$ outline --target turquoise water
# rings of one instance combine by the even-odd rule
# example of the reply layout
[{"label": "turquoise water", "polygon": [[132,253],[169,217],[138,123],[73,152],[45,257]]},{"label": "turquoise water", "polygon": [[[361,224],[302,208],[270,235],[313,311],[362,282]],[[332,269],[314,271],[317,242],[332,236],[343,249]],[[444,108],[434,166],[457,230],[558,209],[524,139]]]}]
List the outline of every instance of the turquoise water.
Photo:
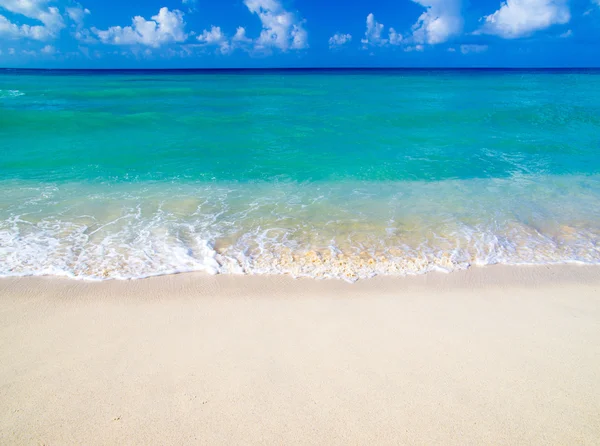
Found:
[{"label": "turquoise water", "polygon": [[379,274],[400,275],[492,264],[600,263],[600,72],[557,71],[393,71],[214,72],[0,72],[0,275],[61,275],[90,279],[142,277],[186,271],[257,274],[274,273],[353,280]]}]

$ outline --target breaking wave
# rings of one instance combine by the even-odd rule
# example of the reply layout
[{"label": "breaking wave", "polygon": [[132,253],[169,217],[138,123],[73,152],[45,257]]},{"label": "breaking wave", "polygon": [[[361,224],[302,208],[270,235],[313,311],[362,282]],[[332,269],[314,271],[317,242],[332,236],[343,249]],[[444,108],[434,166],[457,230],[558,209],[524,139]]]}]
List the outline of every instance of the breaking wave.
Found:
[{"label": "breaking wave", "polygon": [[184,185],[158,183],[107,185],[72,184],[37,186],[15,183],[2,187],[7,193],[0,211],[0,276],[52,275],[91,280],[128,279],[195,271],[217,274],[288,274],[295,277],[336,278],[353,281],[378,275],[401,275],[460,270],[475,265],[510,264],[600,263],[600,211],[597,205],[600,190],[598,177],[573,177],[568,180],[551,177],[534,179],[474,180],[432,182],[235,184]]}]

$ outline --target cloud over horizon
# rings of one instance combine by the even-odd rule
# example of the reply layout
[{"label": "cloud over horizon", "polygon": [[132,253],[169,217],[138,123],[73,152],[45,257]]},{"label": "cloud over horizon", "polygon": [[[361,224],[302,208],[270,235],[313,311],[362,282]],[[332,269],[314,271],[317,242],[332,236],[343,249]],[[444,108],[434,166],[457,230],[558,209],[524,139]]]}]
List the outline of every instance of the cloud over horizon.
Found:
[{"label": "cloud over horizon", "polygon": [[462,32],[464,21],[461,12],[462,5],[460,0],[412,0],[426,9],[418,19],[412,28],[412,37],[415,43],[434,45],[446,42],[452,37],[458,35]]},{"label": "cloud over horizon", "polygon": [[243,0],[249,11],[257,15],[262,23],[262,30],[259,37],[254,42],[254,49],[258,51],[268,51],[275,48],[285,52],[291,49],[296,50],[308,48],[308,35],[304,27],[304,19],[301,19],[291,12],[287,11],[278,0]]},{"label": "cloud over horizon", "polygon": [[483,25],[476,33],[496,35],[506,39],[512,39],[529,36],[537,31],[543,30],[555,24],[565,24],[569,22],[571,17],[570,12],[569,5],[567,0],[508,0],[501,4],[499,9],[493,13],[481,18]]},{"label": "cloud over horizon", "polygon": [[328,41],[330,49],[337,48],[351,42],[352,38],[353,37],[349,34],[344,34],[336,33]]},{"label": "cloud over horizon", "polygon": [[59,10],[56,6],[47,6],[48,0],[0,0],[0,12],[4,10],[15,15],[30,19],[41,24],[32,25],[26,24],[17,24],[12,22],[4,15],[0,14],[0,35],[12,39],[24,38],[42,41],[48,40],[56,38],[59,32],[66,26],[63,18]]},{"label": "cloud over horizon", "polygon": [[[591,34],[590,22],[600,16],[600,0],[578,0],[585,5],[577,5],[569,0],[484,0],[474,8],[472,2],[460,0],[378,0],[362,5],[356,2],[344,8],[344,14],[336,15],[336,4],[324,8],[311,8],[307,0],[241,0],[210,3],[193,0],[164,0],[150,11],[141,4],[116,4],[116,0],[93,4],[88,0],[0,0],[0,55],[4,59],[21,54],[59,57],[76,53],[87,59],[110,55],[150,56],[162,58],[217,55],[248,60],[278,55],[289,61],[311,58],[310,54],[325,51],[340,58],[374,56],[400,57],[398,51],[447,54],[453,50],[457,56],[483,54],[489,46],[488,60],[495,52],[490,49],[540,33],[538,39],[560,39],[563,45],[580,43],[584,38],[589,46],[598,39]],[[305,5],[308,17],[300,12]],[[318,12],[327,12],[319,17]]]},{"label": "cloud over horizon", "polygon": [[185,23],[183,18],[184,14],[179,10],[170,11],[167,7],[162,7],[157,14],[151,17],[151,20],[147,20],[141,16],[135,16],[132,20],[131,26],[113,26],[104,31],[96,28],[92,28],[92,32],[96,35],[101,42],[114,45],[130,45],[139,44],[157,48],[166,43],[183,42],[187,39],[188,35],[185,31]]}]

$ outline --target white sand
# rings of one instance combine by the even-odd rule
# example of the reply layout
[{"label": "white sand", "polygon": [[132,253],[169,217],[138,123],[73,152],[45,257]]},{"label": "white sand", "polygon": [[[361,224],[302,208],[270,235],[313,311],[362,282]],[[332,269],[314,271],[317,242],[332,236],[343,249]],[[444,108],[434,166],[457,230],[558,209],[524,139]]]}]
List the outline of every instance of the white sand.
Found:
[{"label": "white sand", "polygon": [[0,445],[230,444],[459,444],[600,444],[600,267],[507,268],[495,267],[447,275],[439,274],[403,279],[375,279],[351,285],[336,281],[294,280],[282,277],[209,277],[192,274],[129,282],[86,283],[52,278],[0,279]]}]

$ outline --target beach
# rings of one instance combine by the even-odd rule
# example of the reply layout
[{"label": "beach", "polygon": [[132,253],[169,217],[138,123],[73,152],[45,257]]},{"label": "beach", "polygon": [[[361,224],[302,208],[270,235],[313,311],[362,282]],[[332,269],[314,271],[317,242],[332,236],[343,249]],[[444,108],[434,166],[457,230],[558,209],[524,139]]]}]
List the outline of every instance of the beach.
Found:
[{"label": "beach", "polygon": [[440,273],[403,277],[378,277],[350,284],[341,280],[293,279],[287,276],[245,276],[192,273],[129,281],[87,282],[50,277],[0,278],[0,443],[14,445],[119,444],[579,444],[600,443],[600,266],[492,266],[445,274]]},{"label": "beach", "polygon": [[582,69],[346,69],[288,70],[0,70],[0,151],[0,445],[295,444],[568,444],[600,444],[600,242],[599,71]]}]

